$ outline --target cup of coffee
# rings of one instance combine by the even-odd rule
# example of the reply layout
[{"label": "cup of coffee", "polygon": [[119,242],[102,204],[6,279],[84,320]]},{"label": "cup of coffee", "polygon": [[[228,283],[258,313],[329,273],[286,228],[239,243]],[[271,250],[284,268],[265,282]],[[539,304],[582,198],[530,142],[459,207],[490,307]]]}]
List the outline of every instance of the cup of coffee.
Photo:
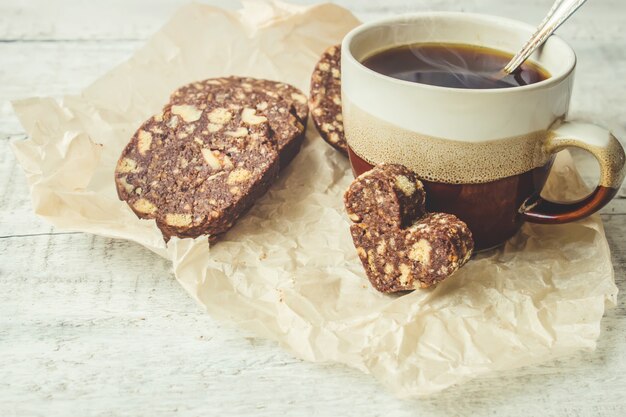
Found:
[{"label": "cup of coffee", "polygon": [[[383,162],[401,164],[415,171],[424,183],[428,195],[427,208],[431,211],[453,213],[466,222],[473,233],[477,250],[499,246],[516,233],[524,221],[551,224],[571,222],[591,215],[610,201],[618,191],[625,174],[625,157],[623,148],[610,132],[596,125],[566,120],[571,95],[576,58],[574,52],[563,40],[554,36],[514,74],[506,77],[498,73],[534,30],[530,25],[499,17],[461,13],[430,12],[386,19],[360,26],[349,33],[342,42],[342,95],[344,126],[353,170],[356,176]],[[556,153],[568,147],[578,147],[590,152],[597,160],[602,171],[599,185],[590,195],[579,201],[567,202],[548,201],[540,196]]]}]

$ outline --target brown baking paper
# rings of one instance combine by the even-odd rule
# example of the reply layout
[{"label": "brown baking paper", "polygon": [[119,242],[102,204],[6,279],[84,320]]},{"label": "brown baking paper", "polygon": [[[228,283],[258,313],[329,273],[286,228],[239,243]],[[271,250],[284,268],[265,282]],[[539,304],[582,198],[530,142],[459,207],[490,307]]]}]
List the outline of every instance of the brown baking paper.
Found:
[{"label": "brown baking paper", "polygon": [[[370,287],[353,247],[341,196],[352,180],[348,161],[323,142],[310,126],[304,149],[263,199],[218,243],[210,248],[206,238],[173,240],[166,247],[153,221],[140,220],[117,198],[112,174],[119,154],[139,124],[162,107],[173,88],[193,80],[231,74],[264,77],[293,83],[306,91],[312,69],[320,53],[359,23],[347,10],[328,4],[308,8],[275,2],[255,2],[235,13],[196,4],[184,7],[128,61],[102,77],[79,95],[61,99],[35,98],[13,103],[30,139],[14,143],[15,154],[27,175],[35,211],[60,229],[74,230],[134,241],[171,260],[177,280],[212,314],[232,321],[262,337],[273,339],[305,360],[343,363],[373,375],[399,397],[431,394],[468,379],[503,370],[512,369],[595,347],[605,306],[615,304],[617,291],[607,244],[599,216],[564,226],[528,225],[502,249],[479,255],[457,274],[434,289],[417,291],[403,296],[381,295]],[[565,199],[580,194],[584,187],[567,153],[559,156],[545,192],[551,197]]]}]

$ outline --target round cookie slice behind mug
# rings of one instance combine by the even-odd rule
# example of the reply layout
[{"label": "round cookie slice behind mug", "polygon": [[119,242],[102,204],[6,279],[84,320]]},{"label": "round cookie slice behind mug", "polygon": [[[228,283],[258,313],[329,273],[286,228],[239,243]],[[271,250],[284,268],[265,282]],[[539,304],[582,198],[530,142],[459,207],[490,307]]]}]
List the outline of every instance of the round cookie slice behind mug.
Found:
[{"label": "round cookie slice behind mug", "polygon": [[316,66],[311,78],[311,88],[309,102],[309,106],[315,126],[324,140],[343,154],[348,157],[347,143],[344,134],[341,95],[341,46],[337,45],[329,48],[324,52]]}]

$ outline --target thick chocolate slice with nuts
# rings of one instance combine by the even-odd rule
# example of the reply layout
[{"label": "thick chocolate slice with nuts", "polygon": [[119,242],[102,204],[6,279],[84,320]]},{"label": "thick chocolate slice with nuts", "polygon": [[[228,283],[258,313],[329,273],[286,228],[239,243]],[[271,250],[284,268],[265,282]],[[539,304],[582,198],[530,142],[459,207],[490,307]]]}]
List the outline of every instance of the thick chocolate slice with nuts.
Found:
[{"label": "thick chocolate slice with nuts", "polygon": [[425,189],[413,172],[400,165],[382,164],[356,178],[345,195],[345,204],[349,217],[354,223],[351,227],[351,232],[356,249],[370,281],[377,290],[386,293],[430,287],[453,274],[468,261],[472,253],[474,245],[471,233],[466,224],[453,215],[441,213],[425,213]]},{"label": "thick chocolate slice with nuts", "polygon": [[227,108],[232,105],[255,108],[258,114],[267,117],[270,127],[274,134],[281,160],[281,167],[285,167],[297,154],[303,141],[308,114],[307,98],[301,91],[290,85],[273,81],[242,77],[225,77],[204,80],[186,85],[176,90],[171,96],[170,100],[171,104],[188,104],[217,103]]},{"label": "thick chocolate slice with nuts", "polygon": [[341,46],[337,45],[329,48],[324,52],[316,66],[312,75],[309,105],[313,120],[317,129],[324,140],[347,156],[348,149],[344,133],[341,96]]},{"label": "thick chocolate slice with nuts", "polygon": [[167,241],[171,236],[192,237],[208,234],[214,236],[224,232],[267,190],[278,174],[279,157],[267,117],[258,114],[257,109],[231,103],[227,108],[217,103],[205,102],[197,105],[183,104],[171,104],[165,107],[162,113],[148,120],[140,127],[122,153],[116,168],[115,175],[118,194],[140,218],[154,219]]}]

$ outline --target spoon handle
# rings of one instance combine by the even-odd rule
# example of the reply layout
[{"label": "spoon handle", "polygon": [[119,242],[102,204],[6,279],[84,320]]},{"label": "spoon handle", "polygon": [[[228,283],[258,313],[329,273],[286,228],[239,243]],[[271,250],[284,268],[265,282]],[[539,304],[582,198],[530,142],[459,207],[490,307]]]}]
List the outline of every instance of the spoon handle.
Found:
[{"label": "spoon handle", "polygon": [[540,46],[555,32],[557,28],[567,20],[586,0],[556,0],[546,17],[540,25],[537,30],[524,46],[511,60],[505,67],[503,71],[508,74],[512,73]]}]

